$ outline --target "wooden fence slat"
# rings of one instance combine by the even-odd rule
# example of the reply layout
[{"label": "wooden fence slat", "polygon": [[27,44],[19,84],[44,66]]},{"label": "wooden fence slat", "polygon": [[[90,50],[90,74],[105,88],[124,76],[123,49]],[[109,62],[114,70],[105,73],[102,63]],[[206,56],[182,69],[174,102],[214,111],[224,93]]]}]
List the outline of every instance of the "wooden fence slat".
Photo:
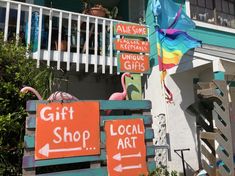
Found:
[{"label": "wooden fence slat", "polygon": [[40,174],[37,176],[95,176],[93,175],[98,176],[107,176],[108,174],[107,169],[106,167],[102,167],[100,168],[85,169],[77,170],[68,171],[60,172],[52,173]]},{"label": "wooden fence slat", "polygon": [[[85,169],[77,170],[67,171],[52,173],[42,174],[37,175],[39,176],[85,176],[83,175],[88,176],[106,176],[108,175],[107,168],[108,167],[102,167],[100,168]],[[152,161],[147,163],[148,169],[149,171],[153,171],[156,167],[156,165],[154,161]]]},{"label": "wooden fence slat", "polygon": [[35,155],[25,156],[23,158],[23,168],[32,168],[46,166],[58,165],[67,164],[77,163],[93,161],[105,161],[106,159],[106,152],[103,150],[101,150],[101,154],[96,156],[86,156],[74,157],[60,158],[56,159],[42,160],[35,161],[34,156]]},{"label": "wooden fence slat", "polygon": [[[101,163],[107,162],[106,147],[106,134],[104,130],[105,122],[110,120],[133,119],[143,119],[145,130],[146,155],[146,159],[148,166],[150,172],[156,168],[156,164],[154,160],[155,154],[156,146],[153,145],[152,140],[154,137],[154,132],[151,127],[152,123],[152,115],[143,113],[151,110],[151,101],[145,100],[136,100],[116,101],[100,100],[100,114],[103,114],[102,110],[126,110],[133,111],[131,115],[122,115],[110,116],[100,115],[100,151],[101,151],[100,155],[84,156],[79,156],[60,158],[41,160],[35,160],[34,157],[35,138],[36,118],[36,110],[37,104],[42,103],[50,103],[47,101],[32,100],[27,102],[26,110],[27,110],[29,115],[26,120],[26,130],[31,132],[26,134],[24,138],[25,150],[25,155],[23,158],[23,162],[22,166],[23,170],[28,171],[24,173],[29,173],[28,170],[32,170],[36,171],[36,167],[37,168],[48,166],[56,166],[70,164],[89,162],[91,163],[99,163],[101,167],[88,168],[84,169],[63,171],[43,174],[35,174],[41,176],[53,176],[57,175],[62,176],[84,176],[82,175],[91,176],[95,175],[100,176],[108,176],[107,166],[101,166]],[[64,101],[64,103],[71,102],[75,102],[73,101]],[[88,102],[87,101],[79,101],[82,102]],[[54,101],[57,102],[63,102],[59,101]]]},{"label": "wooden fence slat", "polygon": [[[152,116],[150,115],[138,115],[130,116],[132,115],[128,115],[124,116],[118,116],[118,120],[123,119],[135,119],[140,118],[144,120],[144,124],[147,125],[151,125],[152,123]],[[31,115],[27,118],[26,123],[26,127],[27,129],[31,129],[32,130],[36,128],[36,115]],[[116,120],[117,118],[117,116],[101,116],[100,125],[102,128],[104,125],[105,121],[110,120]]]},{"label": "wooden fence slat", "polygon": [[[100,100],[100,110],[136,110],[147,110],[151,109],[152,105],[151,106],[151,101],[147,100],[132,100],[118,101]],[[36,104],[41,103],[48,103],[48,101],[44,101],[32,100],[27,102],[26,110],[29,112],[35,112],[36,110]],[[66,101],[69,102],[73,102],[71,101]],[[64,102],[66,102],[65,100]]]},{"label": "wooden fence slat", "polygon": [[[33,149],[35,146],[35,136],[29,136],[25,135],[24,140],[26,150],[27,149]],[[153,139],[154,135],[154,133],[153,129],[146,129],[145,132],[145,140],[149,140]],[[101,131],[101,146],[105,146],[106,140],[106,136],[104,131]]]},{"label": "wooden fence slat", "polygon": [[[101,154],[96,156],[88,156],[72,157],[62,158],[45,160],[41,160],[35,161],[34,156],[35,155],[24,156],[23,159],[23,163],[22,168],[26,169],[38,167],[47,166],[59,165],[68,164],[85,162],[96,161],[105,161],[106,159],[106,152],[103,148],[101,151]],[[155,156],[155,146],[147,146],[147,151],[146,155],[147,157],[151,157]]]}]

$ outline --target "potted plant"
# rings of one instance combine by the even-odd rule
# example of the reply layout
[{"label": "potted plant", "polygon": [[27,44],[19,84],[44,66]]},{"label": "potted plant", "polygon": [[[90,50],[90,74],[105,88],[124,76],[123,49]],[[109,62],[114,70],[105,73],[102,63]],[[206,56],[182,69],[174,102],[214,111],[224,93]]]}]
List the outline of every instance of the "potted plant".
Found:
[{"label": "potted plant", "polygon": [[106,16],[106,10],[102,5],[98,4],[92,5],[92,3],[88,0],[83,0],[84,5],[84,9],[83,13],[86,14],[95,16],[104,17]]},{"label": "potted plant", "polygon": [[85,14],[94,15],[92,16],[106,17],[110,17],[111,12],[106,8],[102,6],[104,5],[98,4],[94,4],[90,2],[92,1],[88,0],[83,0],[84,5],[84,9],[83,13]]}]

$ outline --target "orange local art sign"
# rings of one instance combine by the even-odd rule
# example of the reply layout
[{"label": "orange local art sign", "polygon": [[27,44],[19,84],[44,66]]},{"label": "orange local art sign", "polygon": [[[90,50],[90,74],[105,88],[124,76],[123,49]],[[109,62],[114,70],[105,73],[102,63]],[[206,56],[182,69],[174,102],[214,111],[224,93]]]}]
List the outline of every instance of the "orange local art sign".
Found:
[{"label": "orange local art sign", "polygon": [[100,140],[99,117],[99,102],[83,102],[61,103],[52,103],[44,104],[40,104],[37,106],[36,119],[35,160],[39,160],[46,159],[67,157],[76,156],[93,155],[100,154]]},{"label": "orange local art sign", "polygon": [[149,58],[150,57],[146,55],[134,54],[126,53],[122,53],[118,55],[118,70],[121,72],[139,73],[148,73],[150,68]]},{"label": "orange local art sign", "polygon": [[146,149],[144,139],[145,133],[143,121],[142,119],[130,119],[126,120],[119,120],[107,121],[105,122],[106,140],[107,158],[107,162],[108,172],[110,176],[138,176],[142,174],[147,175],[148,171],[147,172],[146,159]]},{"label": "orange local art sign", "polygon": [[114,32],[115,35],[123,35],[130,36],[143,37],[147,37],[148,35],[148,30],[146,26],[137,25],[121,23],[119,23],[115,25]]},{"label": "orange local art sign", "polygon": [[140,53],[149,53],[150,49],[150,45],[149,42],[145,41],[130,39],[117,39],[115,42],[115,44],[116,50],[121,51],[135,52]]}]

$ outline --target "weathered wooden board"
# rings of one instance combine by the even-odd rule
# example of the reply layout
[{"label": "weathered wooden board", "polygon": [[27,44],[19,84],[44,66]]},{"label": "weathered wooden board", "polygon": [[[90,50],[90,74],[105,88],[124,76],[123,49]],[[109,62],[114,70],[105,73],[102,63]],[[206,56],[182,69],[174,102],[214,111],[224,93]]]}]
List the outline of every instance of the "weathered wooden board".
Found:
[{"label": "weathered wooden board", "polygon": [[[34,156],[35,138],[36,118],[36,114],[37,104],[44,103],[49,103],[46,101],[27,101],[27,110],[29,114],[26,120],[26,134],[24,138],[25,150],[22,167],[23,169],[23,175],[37,175],[46,176],[44,175],[52,176],[56,175],[63,176],[67,175],[72,176],[74,175],[79,176],[89,176],[93,175],[102,176],[107,176],[108,174],[107,170],[106,141],[106,135],[104,130],[104,126],[105,122],[110,120],[125,119],[142,119],[145,127],[145,138],[146,148],[146,159],[149,172],[156,168],[155,162],[152,160],[155,156],[155,147],[153,144],[149,145],[149,142],[153,140],[154,134],[152,127],[151,129],[152,121],[152,115],[143,115],[150,111],[151,107],[151,101],[133,101],[127,100],[125,101],[99,101],[100,105],[100,113],[103,114],[102,111],[107,110],[122,110],[129,111],[129,114],[134,114],[136,115],[118,115],[110,116],[100,115],[100,146],[101,146],[99,155],[85,156],[80,156],[57,158],[53,159],[39,160],[35,160]],[[49,171],[45,173],[38,172],[36,169],[53,166],[53,167],[69,165],[78,163],[83,166],[83,163],[90,163],[90,166],[77,170],[67,170],[59,171],[53,170],[53,172]]]},{"label": "weathered wooden board", "polygon": [[114,25],[114,35],[128,36],[141,37],[148,37],[148,28],[145,26],[133,24],[123,23],[118,23]]}]

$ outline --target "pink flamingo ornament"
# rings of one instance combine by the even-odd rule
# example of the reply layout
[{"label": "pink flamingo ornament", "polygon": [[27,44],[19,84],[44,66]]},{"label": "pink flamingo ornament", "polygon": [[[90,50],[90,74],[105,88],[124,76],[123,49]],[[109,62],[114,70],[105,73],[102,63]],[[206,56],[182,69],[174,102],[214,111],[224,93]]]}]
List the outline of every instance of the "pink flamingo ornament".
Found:
[{"label": "pink flamingo ornament", "polygon": [[[117,92],[112,94],[109,98],[109,100],[124,100],[126,98],[127,92],[126,86],[125,83],[125,77],[131,77],[131,74],[129,73],[124,73],[121,78],[121,82],[123,90],[123,92]],[[107,110],[106,113],[106,115],[109,115],[111,112],[111,110]]]},{"label": "pink flamingo ornament", "polygon": [[[79,99],[75,97],[68,93],[59,91],[57,91],[55,92],[49,96],[48,100],[47,98],[48,101],[57,100],[61,101],[66,100],[79,100]],[[38,91],[31,87],[27,86],[23,88],[19,91],[22,93],[26,93],[30,91],[31,92],[35,94],[39,100],[42,100],[42,98]]]}]

